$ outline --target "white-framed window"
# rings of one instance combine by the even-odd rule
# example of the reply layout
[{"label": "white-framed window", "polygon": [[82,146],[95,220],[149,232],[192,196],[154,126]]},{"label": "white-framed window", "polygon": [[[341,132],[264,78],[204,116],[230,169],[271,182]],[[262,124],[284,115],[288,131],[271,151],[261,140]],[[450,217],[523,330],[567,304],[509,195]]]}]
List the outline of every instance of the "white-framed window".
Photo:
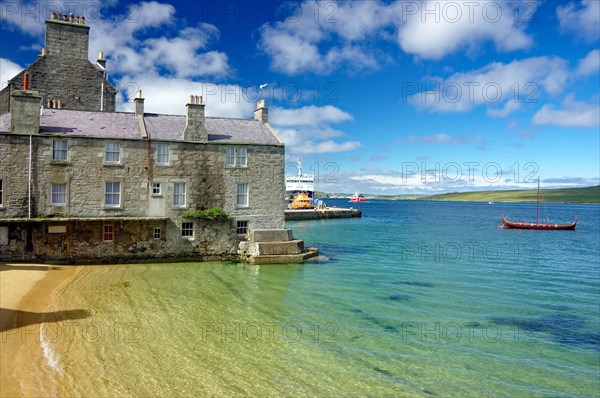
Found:
[{"label": "white-framed window", "polygon": [[114,239],[114,226],[111,224],[105,224],[103,227],[103,240],[106,242],[112,242]]},{"label": "white-framed window", "polygon": [[175,182],[174,184],[173,195],[173,206],[178,207],[182,207],[186,206],[186,183],[184,182]]},{"label": "white-framed window", "polygon": [[0,207],[3,207],[3,192],[4,194],[3,185],[3,180],[0,179]]},{"label": "white-framed window", "polygon": [[159,182],[153,182],[152,185],[152,195],[161,195],[161,183]]},{"label": "white-framed window", "polygon": [[226,166],[231,167],[247,167],[247,148],[241,147],[226,147]]},{"label": "white-framed window", "polygon": [[68,159],[68,142],[65,140],[53,140],[52,143],[52,160],[65,161]]},{"label": "white-framed window", "polygon": [[162,239],[161,238],[161,228],[154,228],[153,233],[153,239],[158,240]]},{"label": "white-framed window", "polygon": [[182,237],[184,237],[188,238],[193,237],[193,230],[194,230],[193,226],[193,222],[183,222],[181,231],[182,233]]},{"label": "white-framed window", "polygon": [[236,165],[239,167],[246,167],[247,165],[247,148],[237,148]]},{"label": "white-framed window", "polygon": [[247,207],[249,204],[249,188],[247,183],[238,183],[237,186],[237,206],[242,207]]},{"label": "white-framed window", "polygon": [[158,144],[157,149],[157,164],[166,165],[168,165],[170,160],[169,153],[169,149],[170,149],[168,144]]},{"label": "white-framed window", "polygon": [[119,207],[121,204],[120,200],[121,196],[121,189],[120,182],[105,182],[105,206],[115,207]]},{"label": "white-framed window", "polygon": [[62,183],[56,183],[58,184],[53,183],[52,185],[51,183],[51,204],[54,205],[65,205],[66,203],[66,184]]},{"label": "white-framed window", "polygon": [[244,221],[237,221],[237,234],[240,235],[246,235],[248,231],[248,221],[246,220],[242,220]]},{"label": "white-framed window", "polygon": [[231,167],[235,166],[235,148],[231,147],[226,147],[226,166],[231,166]]},{"label": "white-framed window", "polygon": [[118,143],[106,143],[105,146],[105,161],[109,163],[119,163],[120,161],[120,144]]}]

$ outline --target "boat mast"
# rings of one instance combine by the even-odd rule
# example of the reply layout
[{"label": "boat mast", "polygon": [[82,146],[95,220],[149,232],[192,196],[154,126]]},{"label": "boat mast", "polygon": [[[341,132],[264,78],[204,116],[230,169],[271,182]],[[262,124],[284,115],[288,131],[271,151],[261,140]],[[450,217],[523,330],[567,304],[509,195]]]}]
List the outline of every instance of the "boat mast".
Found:
[{"label": "boat mast", "polygon": [[540,199],[540,177],[538,177],[538,187],[537,204],[537,212],[536,223],[540,224],[539,223],[539,217]]}]

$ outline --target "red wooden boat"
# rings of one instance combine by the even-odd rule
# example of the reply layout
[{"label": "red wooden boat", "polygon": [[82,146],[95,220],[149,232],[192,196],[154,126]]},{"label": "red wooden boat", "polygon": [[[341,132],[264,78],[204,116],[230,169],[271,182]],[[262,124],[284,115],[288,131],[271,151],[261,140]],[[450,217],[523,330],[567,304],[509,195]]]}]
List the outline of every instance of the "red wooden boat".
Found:
[{"label": "red wooden boat", "polygon": [[504,228],[524,229],[547,230],[573,230],[576,228],[577,220],[570,224],[557,224],[533,222],[512,222],[506,220],[504,214],[502,214],[502,220]]},{"label": "red wooden boat", "polygon": [[576,218],[573,223],[569,224],[563,224],[541,223],[539,221],[540,190],[540,181],[538,177],[538,186],[537,209],[537,215],[536,222],[515,222],[507,221],[503,213],[502,216],[503,228],[523,229],[546,230],[573,230],[576,228],[577,220]]}]

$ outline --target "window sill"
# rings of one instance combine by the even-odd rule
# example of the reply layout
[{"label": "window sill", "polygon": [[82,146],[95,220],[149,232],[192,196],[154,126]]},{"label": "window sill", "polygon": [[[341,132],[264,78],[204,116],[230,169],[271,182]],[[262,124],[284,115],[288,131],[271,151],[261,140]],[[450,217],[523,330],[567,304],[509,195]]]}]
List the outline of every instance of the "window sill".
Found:
[{"label": "window sill", "polygon": [[173,166],[169,163],[155,163],[155,166],[158,167],[170,167]]},{"label": "window sill", "polygon": [[123,207],[121,206],[105,206],[104,205],[103,210],[123,210]]},{"label": "window sill", "polygon": [[162,198],[164,197],[163,194],[152,194],[150,195],[154,198]]},{"label": "window sill", "polygon": [[123,165],[122,163],[118,163],[114,162],[113,163],[109,162],[105,162],[104,161],[103,166],[110,167],[123,167]]},{"label": "window sill", "polygon": [[50,163],[50,165],[63,166],[67,166],[71,164],[71,162],[67,160],[51,160]]},{"label": "window sill", "polygon": [[61,209],[67,208],[67,204],[65,203],[61,204],[57,204],[51,203],[51,207]]}]

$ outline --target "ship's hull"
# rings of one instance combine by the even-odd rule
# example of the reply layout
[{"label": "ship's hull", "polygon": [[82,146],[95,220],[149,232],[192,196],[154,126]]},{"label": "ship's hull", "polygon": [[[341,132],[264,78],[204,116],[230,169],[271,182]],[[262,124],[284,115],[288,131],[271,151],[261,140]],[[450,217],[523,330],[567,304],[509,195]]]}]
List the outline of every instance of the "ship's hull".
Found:
[{"label": "ship's hull", "polygon": [[504,228],[521,229],[546,230],[573,230],[576,228],[577,220],[570,224],[557,224],[545,223],[523,222],[515,222],[507,221],[503,214],[502,219]]}]

